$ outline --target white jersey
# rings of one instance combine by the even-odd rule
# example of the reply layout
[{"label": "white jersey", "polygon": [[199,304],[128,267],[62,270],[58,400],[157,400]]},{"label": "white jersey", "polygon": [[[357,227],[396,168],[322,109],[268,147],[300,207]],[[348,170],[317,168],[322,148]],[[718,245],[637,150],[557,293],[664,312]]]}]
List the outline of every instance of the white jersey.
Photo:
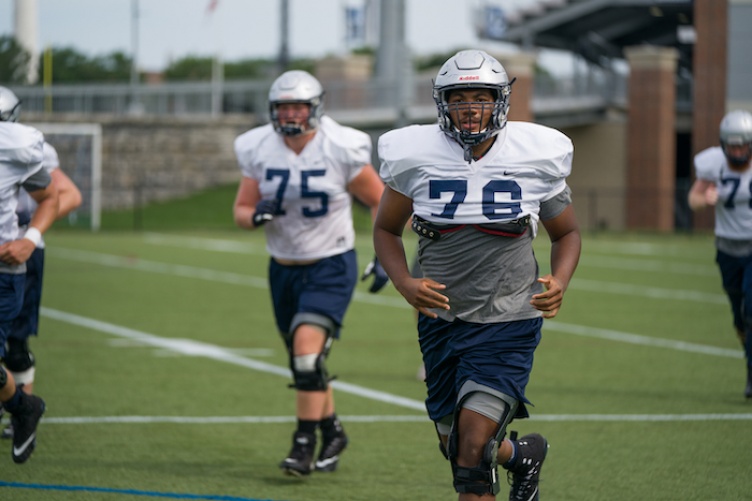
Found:
[{"label": "white jersey", "polygon": [[752,167],[748,167],[744,172],[736,172],[730,169],[721,147],[712,147],[699,152],[694,158],[694,162],[697,178],[715,183],[718,194],[718,201],[715,206],[715,234],[720,237],[732,240],[747,241],[752,241]]},{"label": "white jersey", "polygon": [[[446,285],[442,293],[449,298],[451,310],[434,310],[439,317],[447,321],[457,318],[474,323],[499,323],[540,317],[541,313],[529,304],[532,295],[541,292],[542,286],[536,281],[538,269],[532,246],[542,201],[559,205],[570,202],[555,200],[561,198],[568,199],[566,177],[571,171],[573,148],[570,138],[553,129],[525,122],[509,122],[484,157],[471,163],[465,162],[462,146],[441,131],[438,125],[412,126],[386,133],[379,139],[380,175],[389,187],[412,199],[414,214],[434,223],[458,225],[456,230],[443,234],[439,240],[419,238],[418,258],[424,275]],[[476,230],[471,226],[519,219],[530,216],[530,231],[516,238],[495,236]]]},{"label": "white jersey", "polygon": [[19,234],[16,212],[20,187],[23,182],[43,168],[43,145],[44,141],[42,133],[36,129],[21,124],[6,122],[0,122],[0,244],[17,239]]},{"label": "white jersey", "polygon": [[[16,210],[18,217],[19,225],[23,228],[27,226],[37,207],[36,201],[22,187],[19,193],[18,204]],[[59,167],[59,159],[58,154],[54,147],[45,141],[43,147],[43,167],[50,173]],[[37,248],[44,248],[45,246],[43,238],[37,246]]]},{"label": "white jersey", "polygon": [[508,122],[484,157],[471,163],[463,162],[463,148],[441,130],[438,125],[411,126],[384,134],[379,141],[380,175],[389,187],[413,200],[414,213],[431,222],[457,224],[484,224],[531,216],[531,224],[534,229],[539,218],[539,204],[554,197],[566,188],[566,177],[571,171],[573,148],[570,138],[553,129],[527,122]]},{"label": "white jersey", "polygon": [[272,257],[293,260],[309,260],[330,257],[353,249],[355,237],[352,220],[352,198],[348,190],[349,184],[371,160],[372,146],[370,136],[363,132],[339,124],[324,115],[313,138],[298,156],[286,146],[281,135],[269,124],[255,128],[239,136],[235,141],[235,151],[243,176],[258,180],[262,199],[280,199],[282,213],[264,225],[267,241],[267,249]]}]

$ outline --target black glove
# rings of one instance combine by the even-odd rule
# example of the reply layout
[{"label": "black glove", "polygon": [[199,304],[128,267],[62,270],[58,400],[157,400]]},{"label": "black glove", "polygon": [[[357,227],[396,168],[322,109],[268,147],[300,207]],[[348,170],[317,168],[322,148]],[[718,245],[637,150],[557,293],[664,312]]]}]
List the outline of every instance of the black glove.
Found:
[{"label": "black glove", "polygon": [[252,217],[252,222],[254,227],[258,227],[273,219],[274,215],[278,213],[278,208],[279,204],[277,200],[262,200],[255,206],[255,212]]},{"label": "black glove", "polygon": [[375,258],[367,265],[361,278],[361,281],[365,280],[372,275],[374,276],[374,280],[369,289],[369,292],[374,293],[378,292],[388,283],[389,279],[388,275],[380,264],[377,257],[373,257]]}]

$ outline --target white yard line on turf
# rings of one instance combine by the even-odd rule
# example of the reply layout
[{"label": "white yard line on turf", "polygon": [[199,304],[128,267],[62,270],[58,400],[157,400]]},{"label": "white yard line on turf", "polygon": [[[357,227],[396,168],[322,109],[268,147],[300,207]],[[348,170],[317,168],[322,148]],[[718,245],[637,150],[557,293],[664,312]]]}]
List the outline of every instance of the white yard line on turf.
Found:
[{"label": "white yard line on turf", "polygon": [[[41,313],[45,317],[117,336],[147,345],[175,352],[187,356],[199,356],[289,378],[290,374],[288,369],[241,356],[222,347],[193,340],[164,338],[118,325],[43,307]],[[295,417],[254,417],[243,416],[235,417],[131,416],[95,417],[44,418],[45,423],[75,424],[80,423],[155,423],[160,422],[204,424],[209,423],[266,423],[291,422]],[[752,420],[752,414],[671,414],[653,415],[647,414],[625,415],[589,414],[536,415],[531,419],[541,421],[699,421],[736,420]],[[417,411],[425,412],[424,402],[387,393],[340,381],[332,381],[332,386],[339,391]],[[375,422],[393,421],[398,422],[425,422],[428,418],[422,413],[420,416],[348,416],[346,421]]]},{"label": "white yard line on turf", "polygon": [[[43,307],[40,313],[45,317],[136,341],[144,344],[179,353],[183,355],[203,357],[289,378],[291,374],[288,368],[282,367],[245,357],[219,346],[188,339],[164,338],[133,329],[77,315]],[[422,401],[406,398],[344,382],[336,380],[330,383],[336,390],[415,410],[424,411],[426,407]]]},{"label": "white yard line on turf", "polygon": [[[263,289],[268,289],[267,279],[263,278],[190,266],[157,262],[134,258],[55,247],[47,250],[47,254],[58,258],[108,266],[217,282]],[[633,344],[660,347],[681,351],[734,358],[743,358],[742,350],[720,348],[699,344],[640,335],[636,334],[563,323],[547,319],[543,328],[577,335]],[[661,299],[689,300],[707,303],[726,304],[724,296],[689,291],[625,286],[619,289],[613,284],[603,285],[601,290],[595,281],[582,281],[587,284],[586,289],[602,292],[621,293],[646,296]],[[402,298],[356,292],[353,301],[405,309],[412,309]],[[577,288],[576,278],[569,287]]]}]

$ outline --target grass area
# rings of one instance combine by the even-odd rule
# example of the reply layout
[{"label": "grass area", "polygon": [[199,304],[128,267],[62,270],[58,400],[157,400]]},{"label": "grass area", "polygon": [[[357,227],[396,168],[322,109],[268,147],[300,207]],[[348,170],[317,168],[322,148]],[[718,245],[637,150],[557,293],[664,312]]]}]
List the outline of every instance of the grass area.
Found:
[{"label": "grass area", "polygon": [[[336,473],[314,475],[302,481],[283,476],[276,465],[289,450],[294,404],[288,378],[277,371],[286,367],[286,354],[274,326],[266,280],[267,257],[262,234],[232,229],[230,211],[235,187],[207,194],[202,201],[148,208],[143,232],[114,231],[116,216],[105,215],[102,233],[55,229],[49,233],[41,336],[31,342],[38,361],[36,389],[50,407],[39,429],[39,447],[27,465],[13,465],[8,452],[0,457],[0,498],[15,500],[132,500],[148,498],[273,500],[277,501],[454,500],[449,464],[440,456],[433,426],[418,408],[426,392],[415,376],[420,360],[413,314],[391,285],[375,296],[361,283],[345,320],[342,340],[335,344],[328,364],[340,383],[352,385],[337,391],[337,407],[352,441]],[[743,400],[744,365],[713,258],[713,240],[707,235],[586,234],[582,260],[559,317],[546,323],[529,388],[532,418],[511,425],[522,434],[537,430],[549,439],[552,446],[542,474],[542,499],[580,501],[745,499],[749,497],[752,403]],[[372,256],[369,233],[361,231],[356,242],[361,270]],[[548,247],[544,234],[535,242],[542,269],[546,270]],[[377,400],[366,389],[396,398]],[[211,226],[221,218],[226,227]]]},{"label": "grass area", "polygon": [[[152,202],[139,207],[125,209],[104,211],[101,215],[101,230],[106,231],[185,231],[204,230],[227,231],[235,228],[232,209],[237,189],[236,183],[209,188],[190,196],[163,202]],[[359,231],[366,232],[370,227],[370,212],[364,207],[356,203],[353,209],[355,227]],[[73,220],[66,219],[56,222],[56,231],[88,229],[91,221],[87,218],[80,217]]]}]

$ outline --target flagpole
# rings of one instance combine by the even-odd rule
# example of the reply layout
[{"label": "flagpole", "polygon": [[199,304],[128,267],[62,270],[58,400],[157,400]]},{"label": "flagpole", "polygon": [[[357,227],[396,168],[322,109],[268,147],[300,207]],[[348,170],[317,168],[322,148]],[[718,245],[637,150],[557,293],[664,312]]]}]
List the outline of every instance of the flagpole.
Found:
[{"label": "flagpole", "polygon": [[218,30],[214,21],[214,14],[220,1],[216,0],[210,0],[206,12],[212,25],[211,27],[214,50],[212,59],[211,78],[211,116],[215,118],[219,117],[223,110],[223,96],[224,74],[223,64],[220,49]]},{"label": "flagpole", "polygon": [[130,88],[131,100],[129,110],[130,114],[140,114],[143,110],[138,91],[139,76],[138,73],[138,64],[139,28],[138,24],[139,12],[138,0],[131,0],[131,46],[132,58],[130,74]]}]

